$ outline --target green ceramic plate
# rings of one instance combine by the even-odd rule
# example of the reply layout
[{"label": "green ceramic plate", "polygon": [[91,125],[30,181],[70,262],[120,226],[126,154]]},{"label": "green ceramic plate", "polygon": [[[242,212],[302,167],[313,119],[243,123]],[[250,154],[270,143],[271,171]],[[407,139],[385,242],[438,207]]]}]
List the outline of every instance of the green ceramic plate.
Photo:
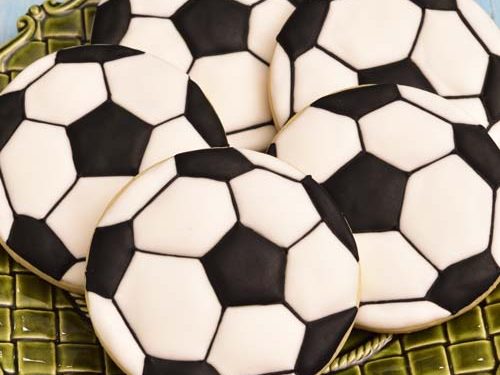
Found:
[{"label": "green ceramic plate", "polygon": [[[48,284],[9,259],[4,251],[0,249],[0,374],[122,374],[119,370],[107,357],[98,343],[85,312],[82,300]],[[355,374],[388,375],[410,374],[414,375],[441,374],[500,374],[498,367],[500,352],[500,288],[479,307],[451,322],[419,333],[392,338],[388,335],[378,335],[355,330],[340,355],[331,365],[327,372],[333,371],[345,375]],[[88,43],[97,0],[70,0],[60,4],[50,1],[40,6],[33,6],[18,22],[18,37],[0,47],[0,91],[24,68],[38,58],[62,48]]]}]

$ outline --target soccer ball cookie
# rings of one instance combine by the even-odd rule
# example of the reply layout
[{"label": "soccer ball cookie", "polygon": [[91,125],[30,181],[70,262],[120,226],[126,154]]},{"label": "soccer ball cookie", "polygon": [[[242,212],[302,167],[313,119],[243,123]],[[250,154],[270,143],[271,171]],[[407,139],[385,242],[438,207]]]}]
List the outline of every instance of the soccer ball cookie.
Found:
[{"label": "soccer ball cookie", "polygon": [[93,239],[87,271],[87,299],[90,315],[100,341],[117,363],[129,374],[149,374],[251,375],[275,373],[309,375],[319,372],[340,349],[349,332],[357,312],[358,298],[358,266],[356,245],[347,224],[324,190],[315,181],[273,157],[259,153],[228,148],[218,148],[180,154],[149,169],[128,185],[104,214]]},{"label": "soccer ball cookie", "polygon": [[360,256],[362,281],[361,306],[356,323],[362,328],[385,332],[408,332],[429,326],[448,319],[474,306],[497,284],[499,278],[500,249],[498,189],[500,185],[500,151],[482,126],[466,124],[469,120],[461,111],[441,97],[415,88],[392,85],[380,85],[357,88],[321,98],[299,114],[281,130],[270,149],[271,153],[312,176],[325,187],[345,215],[354,233]]},{"label": "soccer ball cookie", "polygon": [[409,85],[430,91],[449,98],[471,114],[476,122],[488,128],[493,126],[492,135],[500,145],[500,126],[493,127],[500,119],[500,102],[497,97],[500,87],[500,31],[487,14],[472,0],[382,0],[374,1],[352,0],[318,0],[304,2],[289,19],[278,37],[278,43],[271,66],[271,95],[276,121],[280,127],[294,114],[321,97],[337,91],[368,83],[391,83]]},{"label": "soccer ball cookie", "polygon": [[184,74],[158,58],[125,47],[115,46],[88,46],[64,50],[40,59],[21,73],[6,89],[0,99],[0,179],[0,239],[14,258],[49,281],[72,291],[83,292],[85,260],[96,224],[109,200],[138,172],[163,159],[179,152],[227,144],[223,129],[214,111],[197,85]]},{"label": "soccer ball cookie", "polygon": [[276,36],[299,0],[103,0],[98,8],[93,30],[92,43],[106,43],[119,44],[146,51],[162,58],[188,73],[193,80],[198,83],[214,106],[225,128],[230,145],[264,151],[270,143],[275,133],[268,101],[267,87],[268,81],[268,67],[276,41]]}]

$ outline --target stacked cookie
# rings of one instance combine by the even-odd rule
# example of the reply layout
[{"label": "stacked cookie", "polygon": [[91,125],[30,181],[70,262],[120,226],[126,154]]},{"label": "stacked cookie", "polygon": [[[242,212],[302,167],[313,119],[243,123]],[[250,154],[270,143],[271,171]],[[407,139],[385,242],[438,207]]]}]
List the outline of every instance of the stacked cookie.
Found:
[{"label": "stacked cookie", "polygon": [[495,142],[500,114],[500,31],[472,0],[306,0],[302,1],[276,0],[103,0],[98,8],[91,46],[65,49],[39,60],[22,72],[0,96],[0,241],[12,257],[48,281],[67,290],[85,294],[96,333],[109,354],[127,374],[286,374],[309,375],[320,373],[339,352],[354,325],[378,332],[411,332],[449,320],[478,304],[500,282],[500,248],[497,224],[497,192],[500,186],[500,150]]}]

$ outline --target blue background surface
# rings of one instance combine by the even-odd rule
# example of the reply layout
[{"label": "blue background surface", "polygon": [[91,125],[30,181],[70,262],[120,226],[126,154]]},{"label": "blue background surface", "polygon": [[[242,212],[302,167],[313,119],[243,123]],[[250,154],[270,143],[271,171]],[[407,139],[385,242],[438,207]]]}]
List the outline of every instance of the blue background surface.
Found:
[{"label": "blue background surface", "polygon": [[[2,44],[11,38],[16,35],[16,20],[27,11],[30,5],[40,3],[44,0],[0,0],[0,44]],[[498,25],[500,25],[500,0],[477,0],[483,8],[495,19]]]}]

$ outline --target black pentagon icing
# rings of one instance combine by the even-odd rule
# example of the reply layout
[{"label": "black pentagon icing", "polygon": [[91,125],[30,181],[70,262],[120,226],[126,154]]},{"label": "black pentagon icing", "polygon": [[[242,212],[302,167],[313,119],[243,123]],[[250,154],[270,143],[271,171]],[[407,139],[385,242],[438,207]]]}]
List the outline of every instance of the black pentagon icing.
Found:
[{"label": "black pentagon icing", "polygon": [[56,56],[56,63],[86,63],[88,62],[103,63],[131,56],[145,54],[143,52],[133,49],[127,47],[111,45],[90,45],[85,46],[76,47],[60,50]]},{"label": "black pentagon icing", "polygon": [[129,0],[109,0],[97,8],[92,31],[91,44],[119,44],[128,30],[131,16],[131,8]]},{"label": "black pentagon icing", "polygon": [[172,19],[176,27],[186,42],[192,54],[196,58],[206,56],[222,54],[246,50],[250,15],[251,8],[233,0],[191,0],[175,13]]},{"label": "black pentagon icing", "polygon": [[59,238],[45,222],[25,215],[16,215],[14,220],[9,237],[6,244],[19,256],[41,272],[56,280],[60,280],[64,275],[77,261]]},{"label": "black pentagon icing", "polygon": [[360,154],[323,184],[339,206],[346,217],[354,233],[370,231],[385,231],[397,229],[408,176],[405,173],[370,154]]},{"label": "black pentagon icing", "polygon": [[331,360],[333,355],[339,350],[342,343],[354,321],[358,309],[354,306],[353,308],[334,314],[307,324],[304,340],[296,364],[295,373],[298,375],[309,375],[318,373]]},{"label": "black pentagon icing", "polygon": [[233,148],[216,148],[193,151],[179,154],[175,156],[177,171],[179,176],[188,177],[202,177],[222,181],[228,181],[250,171],[254,168],[253,164],[239,152]]},{"label": "black pentagon icing", "polygon": [[400,94],[396,85],[390,84],[381,84],[383,85],[370,86],[351,89],[323,97],[314,102],[311,106],[327,110],[338,114],[345,115],[357,120],[365,115],[390,103],[400,98]]},{"label": "black pentagon icing", "polygon": [[444,308],[454,314],[468,306],[482,296],[486,297],[486,294],[500,276],[500,270],[490,251],[489,250],[454,264],[442,271],[428,293],[426,299]]},{"label": "black pentagon icing", "polygon": [[457,10],[457,5],[456,0],[410,0],[414,3],[420,7],[428,9],[439,10]]},{"label": "black pentagon icing", "polygon": [[225,306],[260,305],[278,303],[284,300],[284,291],[286,256],[286,251],[253,231],[237,223],[210,252],[203,257],[202,261],[209,279],[221,302]]},{"label": "black pentagon icing", "polygon": [[305,1],[301,3],[287,21],[278,35],[277,40],[292,61],[296,59],[302,54],[313,47],[316,43],[329,9],[330,4],[330,0],[316,0],[312,1]]},{"label": "black pentagon icing", "polygon": [[24,119],[24,91],[17,91],[0,96],[0,150],[4,147],[15,131]]},{"label": "black pentagon icing", "polygon": [[500,120],[500,56],[492,55],[490,58],[489,65],[488,67],[483,90],[483,100],[486,110],[490,124],[494,124]]},{"label": "black pentagon icing", "polygon": [[111,298],[113,297],[126,270],[129,265],[134,253],[134,242],[132,222],[125,222],[111,226],[97,228],[93,238],[89,254],[86,275],[87,284],[86,289],[99,295],[105,298]]},{"label": "black pentagon icing", "polygon": [[335,204],[332,197],[330,197],[327,191],[309,176],[307,176],[302,182],[302,184],[306,190],[316,209],[325,223],[330,229],[347,248],[357,260],[359,260],[357,248],[353,235],[345,218]]},{"label": "black pentagon icing", "polygon": [[72,148],[74,161],[79,176],[128,176],[137,174],[152,131],[153,127],[119,106],[111,102],[106,102],[69,126],[67,132]]},{"label": "black pentagon icing", "polygon": [[224,129],[214,109],[197,84],[190,80],[189,80],[188,84],[185,113],[185,116],[197,131],[211,147],[221,147],[228,146],[228,144]]},{"label": "black pentagon icing", "polygon": [[144,362],[143,375],[219,375],[216,369],[205,361],[179,361],[155,358],[147,355]]},{"label": "black pentagon icing", "polygon": [[400,84],[415,87],[432,92],[436,92],[433,87],[415,63],[409,59],[405,59],[397,62],[368,69],[358,71],[359,84],[378,84],[382,83],[391,84]]},{"label": "black pentagon icing", "polygon": [[492,139],[488,134],[485,128],[479,125],[478,126],[457,124],[453,126],[454,132],[455,147],[458,155],[462,158],[484,178],[492,187],[496,188],[500,187],[500,150]]}]

